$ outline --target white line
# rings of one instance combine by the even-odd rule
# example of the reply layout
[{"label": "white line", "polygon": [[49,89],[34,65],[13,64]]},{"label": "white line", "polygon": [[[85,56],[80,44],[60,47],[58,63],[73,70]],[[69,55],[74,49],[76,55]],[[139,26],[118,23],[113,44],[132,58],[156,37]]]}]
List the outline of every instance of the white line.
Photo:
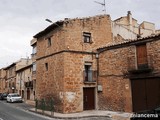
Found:
[{"label": "white line", "polygon": [[3,120],[1,117],[0,120]]}]

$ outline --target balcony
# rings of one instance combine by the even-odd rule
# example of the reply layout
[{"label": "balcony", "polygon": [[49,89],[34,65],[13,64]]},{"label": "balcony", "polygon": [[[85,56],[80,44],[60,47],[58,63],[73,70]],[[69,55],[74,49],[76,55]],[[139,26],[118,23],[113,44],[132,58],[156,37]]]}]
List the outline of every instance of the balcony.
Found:
[{"label": "balcony", "polygon": [[128,58],[128,72],[133,74],[140,73],[148,73],[152,71],[153,69],[153,61],[152,56],[147,56],[147,61],[145,63],[141,64],[137,64],[137,58],[135,56],[131,56],[129,57]]},{"label": "balcony", "polygon": [[91,70],[87,70],[89,71],[83,71],[83,77],[84,83],[96,83],[97,79],[97,71]]},{"label": "balcony", "polygon": [[33,81],[28,81],[30,82],[25,82],[25,87],[28,88],[33,88]]}]

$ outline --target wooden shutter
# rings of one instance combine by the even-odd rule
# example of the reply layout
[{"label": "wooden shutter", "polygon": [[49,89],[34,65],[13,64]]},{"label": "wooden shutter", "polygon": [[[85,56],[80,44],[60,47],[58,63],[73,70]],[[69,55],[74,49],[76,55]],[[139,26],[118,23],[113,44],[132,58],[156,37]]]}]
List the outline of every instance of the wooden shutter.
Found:
[{"label": "wooden shutter", "polygon": [[138,68],[141,67],[146,67],[147,65],[147,55],[146,44],[142,45],[140,45],[136,47],[137,53],[137,62]]}]

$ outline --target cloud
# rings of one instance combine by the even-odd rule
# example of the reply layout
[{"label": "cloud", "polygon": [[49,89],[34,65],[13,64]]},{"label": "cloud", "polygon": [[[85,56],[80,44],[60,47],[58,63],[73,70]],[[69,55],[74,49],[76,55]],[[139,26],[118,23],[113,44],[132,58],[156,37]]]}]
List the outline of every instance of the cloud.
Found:
[{"label": "cloud", "polygon": [[[65,18],[75,18],[80,17],[91,16],[99,14],[103,14],[103,10],[102,6],[93,1],[103,2],[103,0],[46,0],[13,0],[0,0],[0,42],[0,46],[1,46],[0,50],[2,51],[0,55],[0,65],[7,63],[3,61],[14,60],[13,58],[17,58],[22,56],[26,56],[26,53],[31,54],[30,40],[31,40],[33,35],[34,35],[45,28],[50,24],[45,21],[46,17],[53,21],[62,20]],[[111,1],[106,0],[106,6],[107,14],[109,14],[113,20],[122,16],[126,16],[127,11],[131,11],[134,18],[138,20],[139,23],[143,21],[148,21],[152,22],[156,24],[157,28],[160,28],[160,19],[159,15],[160,11],[160,1],[156,0],[109,0]]]}]

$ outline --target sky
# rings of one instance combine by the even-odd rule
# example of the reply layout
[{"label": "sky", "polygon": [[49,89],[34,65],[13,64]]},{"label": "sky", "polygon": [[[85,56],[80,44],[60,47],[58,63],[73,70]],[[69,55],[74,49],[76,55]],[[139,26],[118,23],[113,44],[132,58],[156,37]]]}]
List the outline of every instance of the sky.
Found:
[{"label": "sky", "polygon": [[[30,46],[30,42],[35,34],[41,31],[51,24],[45,20],[46,18],[51,20],[55,22],[59,20],[63,20],[65,18],[77,18],[93,16],[97,15],[104,14],[103,7],[99,4],[95,3],[95,1],[99,2],[103,2],[105,0],[0,0],[0,68],[5,67],[17,61],[21,58],[25,58],[29,56],[32,52],[32,47]],[[144,21],[148,21],[156,24],[156,29],[160,29],[160,15],[159,17],[160,9],[160,0],[106,0],[106,14],[110,14],[112,21],[122,16],[127,16],[127,11],[131,11],[133,17],[140,23]]]}]

